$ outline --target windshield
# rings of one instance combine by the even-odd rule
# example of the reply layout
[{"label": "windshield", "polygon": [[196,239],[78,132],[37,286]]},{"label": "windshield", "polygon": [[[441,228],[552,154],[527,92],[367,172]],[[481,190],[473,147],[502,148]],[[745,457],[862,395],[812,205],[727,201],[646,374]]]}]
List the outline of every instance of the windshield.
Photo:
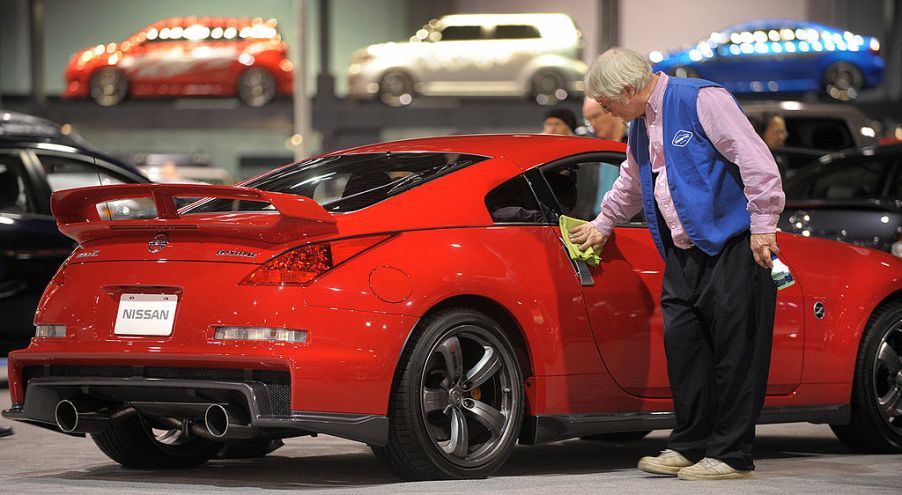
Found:
[{"label": "windshield", "polygon": [[[358,210],[370,206],[418,185],[489,158],[484,156],[453,153],[385,153],[340,155],[316,158],[281,168],[247,183],[243,186],[271,192],[294,194],[312,199],[331,212],[345,212]],[[260,202],[216,199],[190,206],[182,214],[239,211],[264,211],[273,209],[272,205]]]}]

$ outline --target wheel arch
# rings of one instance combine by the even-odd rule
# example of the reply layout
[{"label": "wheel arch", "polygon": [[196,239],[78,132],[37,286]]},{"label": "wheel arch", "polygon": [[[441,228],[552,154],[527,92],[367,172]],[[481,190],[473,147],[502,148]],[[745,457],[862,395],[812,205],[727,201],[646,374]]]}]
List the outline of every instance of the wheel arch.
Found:
[{"label": "wheel arch", "polygon": [[569,88],[575,80],[581,81],[585,74],[586,69],[585,64],[581,61],[569,58],[565,56],[556,54],[547,54],[531,60],[528,64],[523,67],[518,76],[525,95],[528,95],[532,90],[533,79],[539,74],[543,72],[553,72],[561,76]]},{"label": "wheel arch", "polygon": [[486,314],[499,323],[504,332],[510,339],[515,348],[519,366],[525,378],[533,375],[533,366],[532,361],[533,357],[522,327],[517,321],[512,313],[507,310],[502,304],[488,297],[472,294],[467,294],[450,297],[431,307],[424,316],[453,307],[463,307],[476,310]]},{"label": "wheel arch", "polygon": [[522,327],[513,315],[502,304],[488,297],[475,294],[461,294],[450,296],[434,304],[423,313],[416,325],[412,327],[397,357],[390,390],[394,390],[397,381],[400,377],[401,361],[406,353],[416,342],[415,334],[419,331],[420,322],[434,314],[450,308],[459,307],[480,311],[495,320],[510,339],[515,348],[519,366],[524,378],[528,377],[533,375],[533,357]]}]

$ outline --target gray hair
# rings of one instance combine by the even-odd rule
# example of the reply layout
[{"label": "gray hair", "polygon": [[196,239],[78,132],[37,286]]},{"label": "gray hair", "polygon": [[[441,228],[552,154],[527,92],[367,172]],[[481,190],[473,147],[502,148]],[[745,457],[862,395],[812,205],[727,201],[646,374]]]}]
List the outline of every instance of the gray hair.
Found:
[{"label": "gray hair", "polygon": [[589,66],[585,79],[586,95],[592,98],[603,97],[615,100],[622,100],[622,94],[626,86],[632,86],[636,91],[640,91],[650,83],[652,75],[651,66],[647,59],[635,51],[619,47],[613,47],[602,54]]}]

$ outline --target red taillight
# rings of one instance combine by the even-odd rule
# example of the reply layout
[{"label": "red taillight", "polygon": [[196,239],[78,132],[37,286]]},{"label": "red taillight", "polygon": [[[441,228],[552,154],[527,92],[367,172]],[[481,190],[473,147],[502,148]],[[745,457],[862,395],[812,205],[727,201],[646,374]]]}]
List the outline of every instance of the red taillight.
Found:
[{"label": "red taillight", "polygon": [[378,235],[337,240],[305,245],[286,252],[268,261],[255,270],[242,281],[240,285],[303,285],[309,283],[322,274],[354,256],[388,239],[391,235]]},{"label": "red taillight", "polygon": [[64,282],[65,278],[65,273],[68,267],[68,260],[61,265],[55,274],[49,282],[49,285],[62,286]]}]

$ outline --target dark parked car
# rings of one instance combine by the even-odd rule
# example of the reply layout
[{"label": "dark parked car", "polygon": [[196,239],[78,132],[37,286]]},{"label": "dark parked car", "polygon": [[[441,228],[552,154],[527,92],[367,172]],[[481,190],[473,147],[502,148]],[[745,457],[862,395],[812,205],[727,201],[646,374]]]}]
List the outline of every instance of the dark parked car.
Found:
[{"label": "dark parked car", "polygon": [[828,153],[854,148],[878,145],[877,132],[871,120],[859,109],[849,104],[831,103],[812,103],[793,101],[753,101],[742,103],[743,112],[751,118],[765,118],[769,115],[778,115],[784,118],[787,131],[785,145],[773,150],[782,169],[785,178],[790,178],[802,167]]},{"label": "dark parked car", "polygon": [[[67,132],[68,128],[40,118],[17,113],[0,111],[0,316],[0,356],[5,356],[9,350],[25,347],[34,333],[32,321],[40,296],[53,275],[75,246],[73,241],[59,232],[50,210],[50,196],[53,191],[88,185],[149,182],[137,169],[96,151],[75,134]],[[142,203],[131,200],[105,204],[99,212],[103,216],[117,218],[150,215]]]},{"label": "dark parked car", "polygon": [[902,144],[877,147],[869,147],[830,154],[803,168],[783,185],[788,201],[778,226],[784,231],[837,240],[899,254],[902,249],[902,167]]}]

